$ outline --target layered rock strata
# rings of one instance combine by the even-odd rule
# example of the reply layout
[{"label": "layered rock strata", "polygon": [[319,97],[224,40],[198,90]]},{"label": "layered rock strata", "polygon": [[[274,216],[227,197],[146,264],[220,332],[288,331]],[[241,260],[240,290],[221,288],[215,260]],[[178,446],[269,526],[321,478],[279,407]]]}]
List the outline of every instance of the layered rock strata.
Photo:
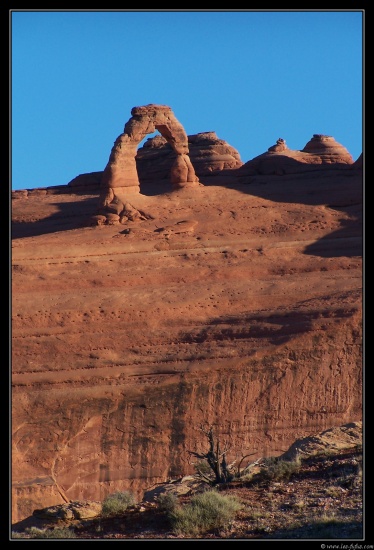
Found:
[{"label": "layered rock strata", "polygon": [[[132,490],[139,499],[150,486],[195,471],[189,460],[188,450],[205,450],[198,427],[205,422],[214,425],[222,441],[229,442],[229,461],[253,451],[253,457],[282,454],[297,438],[362,418],[362,170],[352,168],[348,170],[328,170],[306,175],[258,175],[245,184],[202,186],[188,193],[164,195],[161,181],[158,195],[134,197],[135,218],[124,225],[81,227],[81,214],[95,208],[99,195],[72,188],[19,193],[13,202],[12,283],[12,513],[14,522],[27,517],[36,509],[77,501],[101,501],[114,490]],[[150,212],[152,216],[136,217],[136,212]]]},{"label": "layered rock strata", "polygon": [[[212,132],[187,137],[167,106],[136,107],[117,142],[103,176],[97,172],[76,177],[69,185],[13,192],[12,216],[12,522],[16,522],[45,507],[64,504],[64,509],[78,501],[99,502],[116,490],[132,490],[139,500],[151,486],[194,472],[188,451],[206,451],[199,426],[213,425],[222,442],[227,442],[230,462],[250,452],[255,457],[283,454],[294,440],[362,419],[362,243],[363,157],[354,162],[347,151],[332,138],[316,134],[301,151],[290,151],[282,138],[264,154],[243,166],[235,152]],[[171,160],[170,154],[180,157],[173,174],[176,193],[165,193],[164,167],[153,171],[145,156],[156,151]],[[136,164],[139,160],[154,189],[150,196],[139,193],[139,177]],[[161,132],[135,157],[136,144],[155,128]],[[99,201],[103,212],[94,227],[83,226],[82,219],[95,213]],[[210,177],[211,185],[199,185],[198,170]],[[197,171],[188,168],[194,159]]]},{"label": "layered rock strata", "polygon": [[[215,132],[211,131],[188,136],[189,153],[192,164],[198,177],[208,176],[223,170],[229,170],[238,168],[243,165],[238,151],[224,140],[218,138]],[[144,144],[143,147],[139,148],[136,157],[136,161],[139,177],[141,181],[155,181],[163,179],[169,179],[174,156],[172,148],[162,136],[157,136],[148,139]]]}]

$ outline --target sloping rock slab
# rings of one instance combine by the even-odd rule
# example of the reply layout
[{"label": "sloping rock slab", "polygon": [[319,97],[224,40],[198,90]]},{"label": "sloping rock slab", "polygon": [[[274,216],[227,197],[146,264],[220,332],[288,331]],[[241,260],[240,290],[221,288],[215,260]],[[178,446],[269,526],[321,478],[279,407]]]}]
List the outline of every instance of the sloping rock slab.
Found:
[{"label": "sloping rock slab", "polygon": [[92,501],[78,501],[57,505],[33,511],[33,515],[39,518],[44,519],[64,520],[83,519],[89,519],[97,517],[101,514],[102,505],[100,502]]},{"label": "sloping rock slab", "polygon": [[312,455],[326,451],[336,451],[344,449],[353,448],[362,445],[362,421],[345,424],[345,425],[329,429],[312,436],[296,440],[286,452],[281,457],[281,459],[288,460],[294,460],[298,454],[307,455]]}]

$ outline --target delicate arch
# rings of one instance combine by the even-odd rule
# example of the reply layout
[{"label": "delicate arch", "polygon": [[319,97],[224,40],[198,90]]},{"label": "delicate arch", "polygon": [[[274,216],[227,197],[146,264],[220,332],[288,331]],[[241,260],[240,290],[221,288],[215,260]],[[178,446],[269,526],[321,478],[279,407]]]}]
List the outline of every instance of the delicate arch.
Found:
[{"label": "delicate arch", "polygon": [[176,159],[171,171],[171,182],[173,186],[183,187],[187,184],[197,183],[198,179],[191,163],[189,156],[188,138],[183,127],[174,115],[170,107],[151,104],[143,107],[134,107],[131,112],[132,116],[126,124],[123,132],[116,140],[112,149],[108,163],[103,174],[102,183],[104,187],[113,188],[121,187],[132,188],[131,192],[139,192],[140,188],[135,159],[138,145],[146,136],[158,130],[171,146],[176,154]]},{"label": "delicate arch", "polygon": [[199,180],[192,165],[189,154],[188,138],[184,129],[173,113],[169,106],[150,104],[145,106],[135,107],[131,110],[131,117],[124,127],[124,132],[117,137],[110,154],[109,160],[103,172],[101,183],[102,190],[101,203],[101,214],[122,217],[129,195],[139,194],[140,186],[135,159],[138,145],[146,136],[158,130],[171,146],[176,153],[176,157],[170,173],[171,183],[173,188],[193,187],[199,184]]}]

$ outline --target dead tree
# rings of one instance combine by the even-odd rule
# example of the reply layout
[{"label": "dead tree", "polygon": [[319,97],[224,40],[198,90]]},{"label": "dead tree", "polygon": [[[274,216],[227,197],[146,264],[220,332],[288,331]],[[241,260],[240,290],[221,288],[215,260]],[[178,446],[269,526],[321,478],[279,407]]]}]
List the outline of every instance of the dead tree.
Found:
[{"label": "dead tree", "polygon": [[[242,456],[237,467],[236,477],[239,478],[242,476],[242,471],[241,467],[243,460],[244,460],[250,456],[252,456],[257,453],[252,453]],[[257,460],[257,461],[251,464],[247,464],[245,468],[244,467],[244,472],[250,466],[254,466],[258,463],[260,459]]]},{"label": "dead tree", "polygon": [[[205,453],[200,453],[193,451],[188,451],[190,455],[194,456],[201,460],[205,460],[215,475],[215,483],[224,483],[233,479],[233,476],[230,472],[230,467],[227,463],[226,459],[226,455],[228,451],[227,444],[222,452],[220,445],[220,441],[215,437],[212,425],[209,429],[205,429],[202,425],[199,429],[206,435],[209,445],[209,450]],[[199,475],[206,481],[211,482],[211,479],[197,468]]]}]

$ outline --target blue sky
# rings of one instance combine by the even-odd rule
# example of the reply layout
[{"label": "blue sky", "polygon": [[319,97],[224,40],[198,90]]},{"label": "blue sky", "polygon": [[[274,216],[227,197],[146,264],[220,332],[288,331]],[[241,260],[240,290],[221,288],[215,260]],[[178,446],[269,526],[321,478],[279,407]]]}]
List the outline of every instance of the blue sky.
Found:
[{"label": "blue sky", "polygon": [[364,11],[302,11],[229,11],[207,10],[157,11],[10,10],[10,39],[11,111],[10,124],[12,189],[28,189],[66,184],[79,174],[103,170],[108,161],[112,145],[131,115],[132,107],[152,103],[169,105],[188,135],[211,130],[237,149],[243,162],[262,154],[281,136],[290,149],[301,150],[315,133],[331,135],[347,149],[356,161],[363,149],[363,57]]}]

